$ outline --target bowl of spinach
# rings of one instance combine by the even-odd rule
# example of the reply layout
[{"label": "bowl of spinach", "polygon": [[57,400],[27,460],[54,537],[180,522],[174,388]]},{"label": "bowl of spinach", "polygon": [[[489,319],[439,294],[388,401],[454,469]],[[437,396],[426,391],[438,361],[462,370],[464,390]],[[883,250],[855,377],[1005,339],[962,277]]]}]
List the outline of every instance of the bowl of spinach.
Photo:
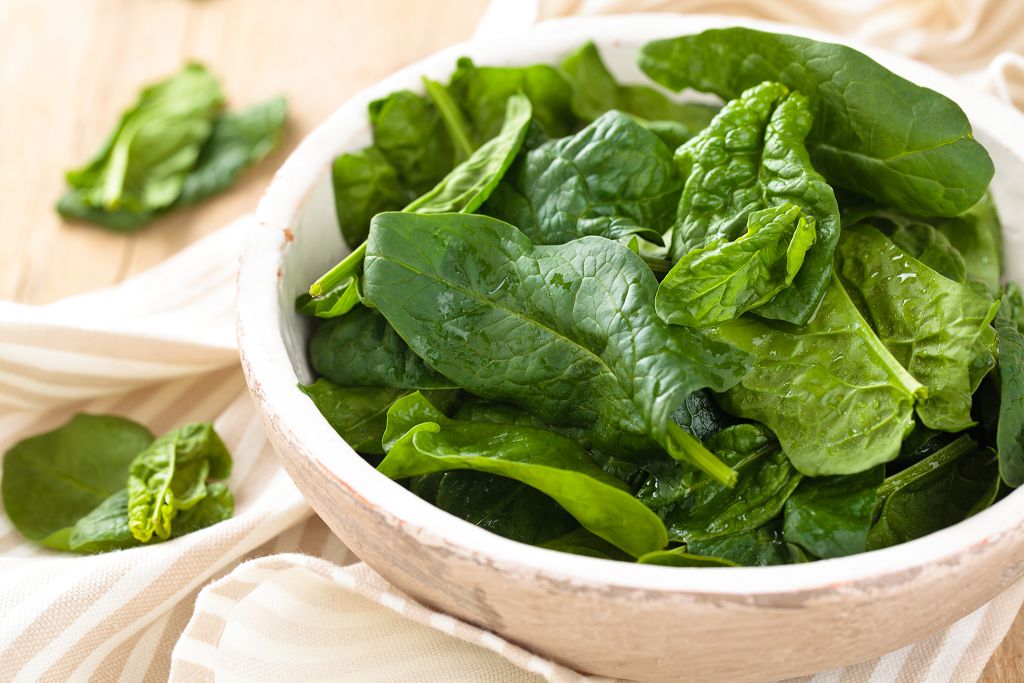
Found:
[{"label": "bowl of spinach", "polygon": [[627,678],[751,681],[787,677],[840,666],[895,650],[970,613],[1024,575],[1024,493],[1024,339],[1019,178],[1024,177],[1024,121],[1018,113],[918,63],[789,27],[698,16],[640,15],[548,23],[510,40],[461,44],[400,71],[346,103],[287,159],[261,203],[239,277],[239,339],[247,380],[282,462],[317,512],[358,555],[408,595],[584,671]]}]

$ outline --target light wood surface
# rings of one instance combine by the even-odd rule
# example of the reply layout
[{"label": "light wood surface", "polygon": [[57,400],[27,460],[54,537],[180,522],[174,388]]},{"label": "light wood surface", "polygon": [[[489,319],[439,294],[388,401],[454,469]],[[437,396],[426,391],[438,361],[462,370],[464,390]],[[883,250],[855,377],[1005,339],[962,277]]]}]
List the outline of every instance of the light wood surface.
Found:
[{"label": "light wood surface", "polygon": [[[37,304],[114,283],[156,263],[253,207],[274,171],[293,146],[347,97],[396,69],[470,35],[487,0],[259,0],[0,0],[0,246],[0,298]],[[232,106],[242,106],[282,93],[289,97],[291,112],[286,145],[257,168],[250,169],[230,192],[193,208],[169,215],[134,235],[120,235],[85,225],[62,222],[52,208],[63,187],[63,172],[87,160],[142,85],[175,71],[187,59],[199,59],[218,74]],[[1024,681],[1024,616],[1020,616],[981,679],[986,683]]]}]

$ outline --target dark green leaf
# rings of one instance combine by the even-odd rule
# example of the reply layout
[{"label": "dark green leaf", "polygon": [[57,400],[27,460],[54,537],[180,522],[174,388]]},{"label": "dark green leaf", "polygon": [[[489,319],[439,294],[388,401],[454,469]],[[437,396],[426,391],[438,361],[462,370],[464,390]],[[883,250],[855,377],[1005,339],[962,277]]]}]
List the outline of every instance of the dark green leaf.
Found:
[{"label": "dark green leaf", "polygon": [[194,166],[185,178],[181,193],[175,202],[175,207],[193,204],[225,190],[235,182],[243,169],[263,159],[280,143],[287,114],[287,101],[281,96],[238,112],[228,112],[217,117],[211,134],[202,147]]},{"label": "dark green leaf", "polygon": [[658,313],[666,322],[693,327],[701,327],[725,322],[762,305],[790,285],[803,263],[805,255],[815,240],[815,218],[804,214],[798,206],[791,204],[780,205],[748,214],[746,234],[731,242],[720,240],[686,253],[660,283],[655,303]]},{"label": "dark green leaf", "polygon": [[336,212],[341,230],[347,244],[353,249],[364,241],[369,229],[369,223],[373,216],[380,212],[399,209],[410,201],[413,195],[400,181],[394,167],[377,147],[373,146],[361,150],[340,155],[334,161],[332,167],[332,182]]},{"label": "dark green leaf", "polygon": [[732,562],[741,566],[765,566],[785,564],[806,561],[806,559],[794,545],[785,542],[780,526],[777,522],[772,522],[755,530],[714,539],[694,541],[687,545],[687,552],[694,554]]},{"label": "dark green leaf", "polygon": [[68,550],[68,537],[73,526],[111,496],[124,488],[129,466],[133,459],[153,441],[153,435],[141,425],[121,417],[79,414],[58,429],[17,442],[5,455],[3,461],[2,494],[7,516],[23,536],[40,544],[60,550]]},{"label": "dark green leaf", "polygon": [[672,258],[679,260],[692,250],[723,240],[734,241],[748,225],[748,217],[753,211],[788,203],[795,204],[814,219],[817,236],[791,286],[757,311],[762,316],[803,325],[813,314],[831,277],[832,257],[839,231],[838,207],[831,188],[812,166],[803,142],[812,124],[806,97],[777,83],[763,83],[746,91],[725,106],[705,130],[677,150],[676,156],[686,178],[686,185],[680,201],[672,245]]},{"label": "dark green leaf", "polygon": [[688,395],[672,414],[672,420],[682,428],[701,441],[732,424],[730,418],[717,404],[708,390],[699,390]]},{"label": "dark green leaf", "polygon": [[608,475],[596,465],[578,443],[548,431],[531,427],[451,420],[435,409],[419,393],[398,400],[389,410],[386,442],[391,442],[390,436],[405,432],[388,447],[388,454],[377,469],[393,479],[458,469],[467,469],[510,478],[534,488],[552,498],[589,530],[634,556],[664,547],[666,543],[664,527],[656,515],[631,496],[622,482]]},{"label": "dark green leaf", "polygon": [[873,525],[868,536],[868,550],[877,549],[912,540],[957,523],[991,505],[999,489],[999,470],[995,454],[991,449],[981,448],[968,436],[962,436],[951,444],[918,463],[885,480],[878,492]]},{"label": "dark green leaf", "polygon": [[850,295],[886,348],[909,373],[927,387],[927,394],[917,401],[917,412],[924,424],[935,429],[956,432],[972,427],[971,409],[972,395],[995,362],[996,338],[990,325],[998,306],[963,285],[944,277],[907,254],[875,228],[864,225],[844,232],[838,252],[837,266]]},{"label": "dark green leaf", "polygon": [[959,215],[980,200],[993,175],[993,165],[984,148],[973,137],[970,124],[962,110],[948,98],[901,78],[853,48],[795,36],[761,32],[745,28],[727,28],[648,43],[642,48],[639,59],[641,68],[656,81],[676,91],[690,86],[729,99],[764,81],[779,81],[809,97],[814,125],[807,142],[816,166],[831,182],[917,215]]},{"label": "dark green leaf", "polygon": [[711,329],[711,336],[754,354],[753,367],[743,380],[721,397],[724,408],[733,414],[766,424],[778,438],[785,453],[802,474],[813,476],[863,472],[898,455],[902,440],[912,430],[914,398],[923,392],[923,386],[908,374],[873,333],[840,283],[834,279],[811,322],[799,328],[780,323],[770,323],[746,316]]},{"label": "dark green leaf", "polygon": [[[441,180],[456,163],[456,156],[451,139],[439,114],[430,100],[407,90],[401,90],[369,104],[369,114],[373,132],[374,145],[394,169],[401,187],[407,188],[413,198],[428,190]],[[376,169],[375,174],[384,172]]]},{"label": "dark green leaf", "polygon": [[659,242],[661,233],[672,226],[682,182],[671,153],[658,137],[624,114],[612,111],[605,114],[574,136],[549,141],[530,151],[514,165],[481,211],[515,225],[537,244],[561,244],[585,235],[600,235],[612,239],[636,233]]},{"label": "dark green leaf", "polygon": [[344,316],[324,321],[312,336],[310,343],[310,362],[317,373],[337,384],[349,386],[383,386],[412,389],[429,388],[454,388],[455,385],[430,367],[418,356],[380,313],[370,308],[356,307]]},{"label": "dark green leaf", "polygon": [[616,546],[580,527],[563,535],[540,544],[540,546],[548,549],[580,555],[604,559],[628,561],[633,561],[634,558],[620,550]]},{"label": "dark green leaf", "polygon": [[799,545],[815,556],[821,558],[841,557],[865,551],[877,492],[885,476],[885,466],[879,465],[859,474],[830,477],[805,478],[785,504],[784,536],[786,541]]},{"label": "dark green leaf", "polygon": [[595,447],[625,455],[646,453],[657,443],[676,459],[688,460],[728,482],[734,475],[669,418],[687,395],[704,386],[720,390],[732,385],[745,371],[743,355],[679,327],[669,329],[652,312],[657,282],[640,257],[620,244],[593,236],[566,245],[534,247],[516,228],[488,217],[459,214],[427,216],[392,212],[375,217],[368,242],[364,289],[368,300],[383,313],[416,353],[460,386],[482,397],[515,403],[555,424],[588,429]]},{"label": "dark green leaf", "polygon": [[1020,298],[1018,294],[1009,296],[1005,299],[995,320],[995,329],[998,339],[1000,394],[999,417],[997,431],[997,442],[999,467],[1003,481],[1014,487],[1024,484],[1024,335],[1013,319],[1015,300]]}]

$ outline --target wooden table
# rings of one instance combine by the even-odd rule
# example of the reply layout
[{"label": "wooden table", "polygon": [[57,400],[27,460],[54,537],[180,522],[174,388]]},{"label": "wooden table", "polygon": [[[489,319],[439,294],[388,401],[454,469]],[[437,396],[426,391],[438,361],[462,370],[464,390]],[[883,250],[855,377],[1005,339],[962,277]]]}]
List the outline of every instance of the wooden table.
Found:
[{"label": "wooden table", "polygon": [[[470,35],[487,0],[259,0],[0,0],[0,206],[3,210],[0,233],[0,298],[37,304],[114,283],[147,268],[254,207],[273,172],[294,145],[349,96],[396,69]],[[135,235],[121,235],[83,225],[63,223],[52,208],[63,187],[63,172],[87,160],[142,85],[176,71],[186,59],[199,59],[218,74],[232,106],[243,106],[284,92],[292,103],[287,143],[268,160],[248,172],[232,191],[191,209],[169,215]],[[981,678],[987,683],[1024,680],[1024,618],[1019,616],[1009,636]]]}]

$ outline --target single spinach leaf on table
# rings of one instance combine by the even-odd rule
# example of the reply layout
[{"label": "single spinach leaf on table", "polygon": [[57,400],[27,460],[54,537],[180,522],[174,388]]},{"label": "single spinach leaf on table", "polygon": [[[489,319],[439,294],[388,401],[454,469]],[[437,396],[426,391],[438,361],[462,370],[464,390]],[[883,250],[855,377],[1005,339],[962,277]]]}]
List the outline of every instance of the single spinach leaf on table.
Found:
[{"label": "single spinach leaf on table", "polygon": [[646,564],[676,567],[732,567],[739,566],[736,562],[723,558],[706,555],[700,555],[688,553],[684,545],[673,549],[651,552],[637,559],[638,564]]},{"label": "single spinach leaf on table", "polygon": [[659,316],[668,323],[699,327],[725,322],[766,303],[792,283],[816,237],[814,218],[803,213],[799,206],[787,203],[748,214],[746,234],[731,242],[720,240],[686,253],[660,283],[655,303]]},{"label": "single spinach leaf on table", "polygon": [[686,178],[672,240],[672,258],[678,261],[688,253],[722,239],[734,241],[748,225],[749,215],[756,210],[792,203],[814,218],[817,234],[790,286],[756,310],[762,316],[803,325],[812,315],[830,279],[834,249],[839,233],[839,212],[833,190],[812,165],[803,141],[813,125],[806,97],[799,93],[790,93],[782,84],[767,82],[751,88],[725,105],[708,127],[677,150],[676,156]]},{"label": "single spinach leaf on table", "polygon": [[995,321],[999,357],[998,372],[1000,395],[996,440],[1000,473],[1003,480],[1007,485],[1016,487],[1024,484],[1024,338],[1019,325],[1013,318],[1015,304],[1019,304],[1019,290],[1005,297]]},{"label": "single spinach leaf on table", "polygon": [[677,469],[673,476],[651,477],[637,495],[648,506],[656,508],[666,525],[670,541],[686,543],[751,531],[776,517],[802,478],[779,448],[777,442],[767,430],[759,425],[743,424],[727,428],[713,435],[705,442],[705,446],[738,473],[737,484],[731,489],[698,472]]},{"label": "single spinach leaf on table", "polygon": [[170,537],[174,520],[180,511],[190,509],[207,497],[207,479],[226,479],[232,470],[232,457],[210,423],[193,423],[166,433],[154,441],[132,461],[128,469],[127,487],[128,524],[133,536],[143,543],[148,542],[154,535],[165,540]]},{"label": "single spinach leaf on table", "polygon": [[52,431],[20,441],[7,452],[3,461],[2,495],[7,516],[23,536],[44,546],[59,550],[69,550],[69,536],[77,523],[113,495],[124,489],[129,466],[136,456],[150,445],[154,437],[145,427],[127,419],[113,416],[78,414],[64,425]]},{"label": "single spinach leaf on table", "polygon": [[706,540],[696,540],[686,545],[687,553],[728,561],[741,566],[768,566],[804,562],[809,560],[798,547],[785,541],[780,524],[777,519],[752,531]]},{"label": "single spinach leaf on table", "polygon": [[505,114],[507,99],[518,93],[525,94],[531,102],[534,118],[545,137],[555,138],[564,136],[577,129],[579,122],[571,107],[572,87],[555,67],[544,64],[516,67],[477,66],[469,58],[463,57],[458,60],[447,89],[451,96],[460,106],[475,137],[473,141],[477,146],[495,136],[501,127]]},{"label": "single spinach leaf on table", "polygon": [[572,110],[583,121],[593,121],[605,112],[613,109],[639,117],[648,122],[670,122],[679,124],[682,128],[684,138],[688,138],[707,126],[718,110],[716,106],[699,103],[687,103],[677,102],[652,87],[643,85],[623,85],[617,82],[604,63],[596,46],[591,42],[587,42],[562,62],[561,70],[572,86]]},{"label": "single spinach leaf on table", "polygon": [[[307,395],[336,432],[358,453],[372,455],[384,455],[382,440],[386,426],[388,408],[397,400],[411,393],[410,389],[387,387],[342,386],[324,378],[320,378],[310,385],[299,385],[300,390]],[[442,411],[447,409],[453,402],[457,394],[454,390],[424,391],[424,396]]]},{"label": "single spinach leaf on table", "polygon": [[995,363],[996,337],[990,325],[998,305],[967,287],[944,277],[907,254],[874,227],[862,225],[843,232],[837,256],[838,268],[848,292],[886,348],[909,373],[927,387],[927,395],[917,401],[916,410],[924,424],[935,429],[957,433],[974,425],[971,413],[972,394]]},{"label": "single spinach leaf on table", "polygon": [[214,120],[223,102],[223,95],[215,77],[200,64],[189,64],[178,74],[144,89],[135,104],[123,113],[113,134],[88,164],[67,174],[67,180],[76,203],[98,210],[145,216],[170,206],[181,194],[186,178],[195,165],[201,150],[214,128]]},{"label": "single spinach leaf on table", "polygon": [[642,69],[657,82],[676,91],[690,86],[729,99],[764,81],[778,81],[809,97],[814,124],[807,141],[816,168],[831,182],[913,214],[955,216],[971,208],[982,197],[994,173],[993,164],[984,148],[974,138],[967,116],[954,102],[934,91],[908,82],[853,48],[790,35],[769,33],[743,28],[727,28],[648,43],[640,51],[639,62]]},{"label": "single spinach leaf on table", "polygon": [[829,477],[805,478],[785,504],[784,537],[787,542],[801,546],[813,555],[820,558],[842,557],[865,551],[878,489],[885,476],[885,466],[879,465],[858,474]]},{"label": "single spinach leaf on table", "polygon": [[388,454],[377,470],[394,479],[451,470],[466,469],[510,478],[536,489],[552,498],[587,529],[634,556],[665,547],[665,529],[658,517],[630,494],[625,484],[604,472],[578,443],[549,431],[531,427],[451,420],[438,411],[420,395],[414,394],[397,401],[389,410],[386,440]]},{"label": "single spinach leaf on table", "polygon": [[200,150],[194,166],[186,176],[180,194],[174,204],[175,208],[199,202],[228,188],[236,181],[244,168],[263,159],[280,143],[287,114],[287,101],[281,96],[236,112],[226,112],[216,118],[210,135]]},{"label": "single spinach leaf on table", "polygon": [[575,135],[543,143],[517,160],[480,212],[514,224],[536,244],[561,244],[585,235],[598,235],[613,239],[637,233],[652,241],[660,242],[661,234],[672,225],[682,183],[671,153],[658,137],[621,112],[611,111],[603,115]]},{"label": "single spinach leaf on table", "polygon": [[989,449],[980,447],[970,436],[965,435],[918,463],[885,480],[879,489],[874,514],[874,521],[868,536],[867,549],[872,550],[913,540],[957,523],[991,505],[999,489],[999,468],[995,453]]},{"label": "single spinach leaf on table", "polygon": [[412,389],[432,389],[455,388],[454,384],[428,365],[404,340],[378,311],[365,307],[356,307],[344,316],[324,321],[313,334],[309,347],[311,364],[317,373],[337,384],[349,386],[382,386]]},{"label": "single spinach leaf on table", "polygon": [[724,408],[732,414],[766,424],[778,438],[785,453],[801,473],[810,476],[858,473],[898,457],[903,438],[912,430],[915,398],[924,393],[924,387],[903,368],[875,335],[835,276],[814,317],[806,326],[798,327],[779,322],[763,321],[748,315],[709,329],[709,336],[754,354],[752,368],[739,384],[719,396]]},{"label": "single spinach leaf on table", "polygon": [[507,538],[521,542],[536,545],[560,536],[578,527],[578,522],[549,496],[521,482],[501,476],[470,470],[456,470],[425,476],[437,476],[438,480],[429,501],[438,507],[475,525]]},{"label": "single spinach leaf on table", "polygon": [[566,245],[534,246],[520,230],[495,219],[476,215],[387,213],[374,218],[368,242],[364,294],[427,363],[468,391],[486,398],[514,403],[555,424],[588,430],[594,447],[624,457],[650,457],[652,447],[659,446],[675,459],[686,460],[725,482],[733,482],[736,475],[669,418],[686,396],[705,386],[719,391],[733,385],[745,371],[744,354],[683,328],[664,325],[652,311],[657,282],[641,258],[626,247],[604,238],[587,237]]}]

